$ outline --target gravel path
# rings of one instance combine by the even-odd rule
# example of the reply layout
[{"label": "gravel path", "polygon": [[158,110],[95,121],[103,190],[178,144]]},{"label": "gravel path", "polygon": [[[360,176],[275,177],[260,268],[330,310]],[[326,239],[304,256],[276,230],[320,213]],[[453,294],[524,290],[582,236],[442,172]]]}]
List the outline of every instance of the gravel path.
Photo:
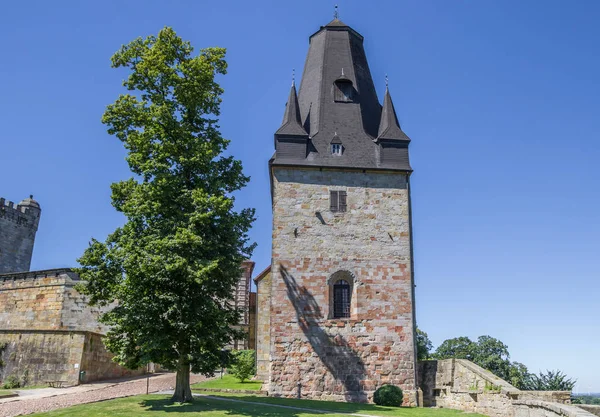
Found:
[{"label": "gravel path", "polygon": [[[116,398],[137,395],[146,393],[146,378],[123,382],[116,382],[112,385],[107,386],[103,385],[97,389],[90,388],[90,390],[81,392],[58,394],[51,397],[28,399],[21,399],[15,401],[0,403],[0,417],[11,417],[39,412],[43,412],[75,405],[94,402]],[[168,390],[173,390],[175,383],[175,373],[168,373],[170,374],[157,375],[150,378],[149,392],[156,392]],[[197,375],[190,375],[191,383],[199,382],[207,378]]]}]

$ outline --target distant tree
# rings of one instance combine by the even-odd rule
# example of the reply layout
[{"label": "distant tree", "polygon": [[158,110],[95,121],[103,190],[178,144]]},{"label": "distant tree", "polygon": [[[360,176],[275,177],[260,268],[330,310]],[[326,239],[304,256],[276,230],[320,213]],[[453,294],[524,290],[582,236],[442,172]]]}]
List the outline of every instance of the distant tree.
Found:
[{"label": "distant tree", "polygon": [[425,360],[430,358],[430,353],[433,347],[433,345],[431,341],[428,337],[427,333],[417,328],[416,331],[417,355],[417,360]]},{"label": "distant tree", "polygon": [[155,36],[135,39],[112,56],[112,67],[129,69],[123,85],[133,94],[123,94],[105,110],[102,121],[125,146],[128,164],[134,176],[127,180],[112,184],[112,205],[126,217],[126,223],[110,234],[104,243],[94,239],[79,260],[81,267],[77,270],[86,284],[79,289],[89,296],[91,304],[117,306],[101,317],[101,322],[111,326],[104,342],[120,364],[133,369],[152,361],[177,372],[174,401],[191,402],[190,371],[211,376],[221,363],[221,349],[242,334],[231,327],[239,322],[239,313],[233,306],[233,289],[240,275],[241,262],[250,256],[254,247],[246,236],[255,215],[252,209],[235,210],[232,193],[245,186],[249,178],[243,175],[241,163],[230,156],[222,156],[229,142],[219,134],[217,122],[223,90],[215,80],[216,75],[226,73],[225,50],[221,48],[204,48],[194,57],[191,44],[183,40],[170,28],[164,28]]},{"label": "distant tree", "polygon": [[576,380],[569,378],[561,370],[548,370],[545,372],[539,372],[539,374],[532,374],[527,387],[529,390],[544,391],[571,391],[576,383]]},{"label": "distant tree", "polygon": [[472,351],[473,356],[471,360],[478,365],[490,371],[499,377],[507,381],[509,380],[509,371],[510,365],[508,347],[499,340],[490,336],[480,336],[475,344],[473,344]]},{"label": "distant tree", "polygon": [[510,355],[507,346],[499,340],[490,336],[480,336],[475,343],[467,337],[461,337],[445,340],[435,351],[431,356],[436,359],[448,359],[453,358],[470,360],[481,367],[490,371],[500,378],[508,382],[515,387],[522,390],[549,390],[568,391],[572,389],[576,381],[568,378],[560,371],[547,371],[538,375],[530,374],[526,366],[518,362],[510,362]]},{"label": "distant tree", "polygon": [[467,359],[472,360],[474,356],[475,344],[467,337],[457,337],[459,338],[448,339],[440,344],[433,355],[434,359],[448,359],[452,358],[461,359]]},{"label": "distant tree", "polygon": [[507,382],[508,382],[515,387],[522,390],[526,390],[528,386],[529,382],[530,376],[528,369],[524,364],[517,362],[513,362],[509,364],[508,373],[508,377]]},{"label": "distant tree", "polygon": [[507,346],[499,340],[490,336],[480,336],[475,343],[466,337],[461,337],[445,340],[436,350],[432,357],[439,359],[446,359],[450,358],[463,359],[467,359],[486,369],[520,389],[526,388],[529,374],[525,365],[515,362],[511,363],[509,359],[510,355]]}]

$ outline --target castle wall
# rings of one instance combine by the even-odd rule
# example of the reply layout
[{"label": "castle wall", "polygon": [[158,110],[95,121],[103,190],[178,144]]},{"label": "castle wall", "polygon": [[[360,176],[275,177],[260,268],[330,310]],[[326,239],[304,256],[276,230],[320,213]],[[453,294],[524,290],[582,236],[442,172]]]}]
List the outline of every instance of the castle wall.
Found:
[{"label": "castle wall", "polygon": [[17,205],[0,197],[0,273],[28,271],[30,266],[36,232],[38,227],[41,210],[37,208]]},{"label": "castle wall", "polygon": [[4,347],[2,354],[2,360],[4,365],[0,370],[0,381],[12,375],[20,379],[27,375],[29,385],[40,385],[50,381],[64,381],[65,385],[77,385],[78,381],[85,335],[81,333],[77,333],[54,331],[14,331],[0,330],[0,347]]},{"label": "castle wall", "polygon": [[423,394],[423,406],[428,407],[437,407],[448,408],[486,415],[492,417],[555,417],[564,416],[591,417],[591,415],[570,405],[570,391],[523,391],[516,388],[492,373],[467,360],[461,359],[438,360],[423,361],[418,363],[419,384]]},{"label": "castle wall", "polygon": [[129,376],[143,375],[147,369],[143,368],[136,370],[129,370],[119,365],[112,360],[113,355],[106,350],[102,341],[102,335],[96,333],[86,332],[84,337],[80,369],[85,371],[85,376],[81,382],[89,382],[101,380],[114,379]]},{"label": "castle wall", "polygon": [[[299,389],[301,397],[354,401],[370,401],[376,388],[387,383],[400,386],[405,393],[405,404],[416,404],[413,299],[409,198],[407,175],[399,173],[344,171],[273,167],[273,238],[270,325],[270,350],[269,395],[296,397]],[[346,319],[333,319],[330,289],[332,274],[342,270],[352,281],[351,317]],[[347,191],[347,212],[333,214],[330,210],[330,190]]]},{"label": "castle wall", "polygon": [[75,290],[74,286],[80,281],[78,275],[67,269],[52,270],[0,275],[0,329],[53,330],[75,330],[105,333],[107,328],[97,322],[102,309],[88,306],[84,296]]},{"label": "castle wall", "polygon": [[112,356],[104,347],[101,337],[109,329],[97,321],[103,309],[86,305],[86,298],[75,289],[75,285],[81,282],[77,274],[68,269],[57,269],[52,270],[5,274],[0,275],[0,349],[4,366],[0,371],[0,380],[12,374],[20,378],[27,374],[30,384],[43,384],[48,381],[63,381],[67,385],[76,385],[79,381],[79,371],[86,371],[84,382],[142,374],[144,370],[130,371],[111,361]]}]

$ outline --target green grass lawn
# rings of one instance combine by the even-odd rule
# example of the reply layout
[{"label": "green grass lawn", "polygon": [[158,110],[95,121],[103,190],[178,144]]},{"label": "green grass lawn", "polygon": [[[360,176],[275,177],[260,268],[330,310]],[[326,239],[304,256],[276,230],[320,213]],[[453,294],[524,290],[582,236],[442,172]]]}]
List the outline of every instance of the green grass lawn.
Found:
[{"label": "green grass lawn", "polygon": [[0,398],[10,395],[15,394],[13,391],[9,390],[0,389]]},{"label": "green grass lawn", "polygon": [[242,383],[237,379],[231,375],[225,374],[222,379],[219,377],[192,385],[192,389],[199,389],[203,388],[216,389],[247,390],[255,391],[259,391],[261,387],[262,383],[261,381],[246,381]]},{"label": "green grass lawn", "polygon": [[[339,417],[341,413],[351,412],[379,416],[418,417],[424,416],[441,417],[458,417],[459,411],[444,409],[396,408],[369,405],[301,400],[289,400],[238,394],[222,396],[223,399],[199,398],[192,404],[171,404],[168,396],[160,395],[147,395],[125,398],[82,405],[49,412],[30,415],[40,417],[173,417],[297,417]],[[275,403],[283,405],[329,411],[332,412],[323,414],[311,411],[288,409],[274,406]],[[224,398],[252,401],[252,404],[247,404],[225,401]],[[470,413],[469,417],[475,417],[480,415]]]}]

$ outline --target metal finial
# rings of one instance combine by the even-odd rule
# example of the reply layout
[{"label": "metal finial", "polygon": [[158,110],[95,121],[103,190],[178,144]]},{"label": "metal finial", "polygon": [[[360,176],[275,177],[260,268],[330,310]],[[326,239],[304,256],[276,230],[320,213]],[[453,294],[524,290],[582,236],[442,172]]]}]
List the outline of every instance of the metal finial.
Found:
[{"label": "metal finial", "polygon": [[334,19],[339,19],[339,13],[338,6],[336,3],[334,10]]},{"label": "metal finial", "polygon": [[341,75],[344,76],[344,70],[342,66]]},{"label": "metal finial", "polygon": [[33,194],[31,194],[30,197],[30,199],[33,199]]},{"label": "metal finial", "polygon": [[388,87],[389,83],[388,75],[386,73],[385,78],[386,89]]},{"label": "metal finial", "polygon": [[292,72],[292,86],[296,85],[295,84],[295,69],[293,69]]}]

